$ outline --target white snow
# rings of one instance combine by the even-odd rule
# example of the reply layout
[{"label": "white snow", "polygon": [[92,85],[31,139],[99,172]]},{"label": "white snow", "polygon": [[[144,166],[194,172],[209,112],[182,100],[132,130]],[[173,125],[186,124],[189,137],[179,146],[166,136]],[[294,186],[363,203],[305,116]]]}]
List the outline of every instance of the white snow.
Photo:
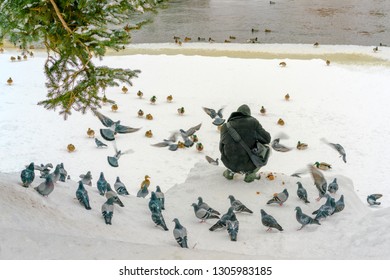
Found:
[{"label": "white snow", "polygon": [[[0,260],[36,259],[41,260],[119,259],[172,260],[186,259],[341,260],[385,260],[390,258],[389,213],[390,196],[388,173],[390,166],[390,149],[387,143],[390,134],[388,110],[389,106],[390,48],[381,48],[377,54],[367,47],[347,46],[267,45],[208,45],[218,56],[146,54],[107,56],[98,64],[143,70],[126,95],[121,92],[121,87],[107,89],[106,95],[117,102],[119,110],[113,113],[106,104],[100,111],[106,116],[132,127],[143,127],[140,131],[130,134],[117,134],[118,149],[134,151],[121,157],[118,169],[108,166],[107,157],[114,155],[113,144],[103,140],[99,133],[102,123],[89,111],[85,116],[75,112],[66,122],[56,113],[35,104],[46,97],[44,70],[45,52],[36,51],[34,58],[12,63],[9,56],[18,54],[16,50],[6,49],[0,56],[0,191],[1,231]],[[243,103],[250,105],[253,114],[274,137],[283,132],[290,137],[280,142],[294,148],[298,141],[309,143],[306,151],[294,150],[288,153],[273,152],[267,166],[261,169],[262,180],[247,184],[239,173],[231,182],[222,177],[223,165],[213,166],[206,163],[205,154],[219,159],[219,132],[201,107],[219,108],[225,105],[225,118]],[[345,210],[321,221],[321,225],[310,225],[299,231],[294,209],[299,205],[307,215],[319,208],[326,200],[316,201],[318,193],[309,174],[296,178],[289,175],[317,161],[332,163],[332,170],[323,172],[328,182],[337,177],[340,188],[334,197],[344,194],[346,205]],[[225,214],[229,206],[228,194],[233,195],[253,210],[254,214],[236,214],[240,224],[237,242],[230,242],[226,229],[211,233],[208,229],[216,220],[199,223],[190,205],[200,196],[215,209]],[[20,172],[30,162],[56,165],[62,161],[72,180],[57,183],[52,194],[43,198],[33,188],[41,182],[38,171],[32,186],[26,189],[21,186]],[[132,195],[121,198],[126,207],[115,207],[112,226],[105,224],[100,212],[104,199],[97,191],[96,182],[102,170],[112,187],[118,175]],[[145,174],[151,177],[150,192],[159,184],[166,197],[166,209],[163,213],[169,229],[167,233],[153,225],[147,204],[149,200],[135,197]],[[169,136],[172,131],[189,128],[200,123],[203,127],[196,133],[205,150],[199,152],[193,147],[175,151],[151,146]],[[87,186],[93,210],[86,211],[75,198],[78,176],[91,170],[93,177],[93,187]],[[187,228],[190,249],[186,250],[179,247],[173,237],[172,230],[175,216]],[[285,230],[267,232],[260,219],[260,208],[274,216]],[[256,47],[258,52],[268,52],[265,58],[231,58],[224,56],[224,51],[234,48],[242,54]],[[281,192],[286,187],[291,195],[283,206],[265,204],[274,193]],[[332,142],[342,144],[347,154],[347,163],[343,162],[338,153],[321,141],[323,137]],[[298,179],[309,192],[310,204],[306,205],[296,197]],[[139,45],[132,48],[156,51],[166,48],[181,51],[175,44]],[[94,129],[98,138],[109,144],[108,148],[98,149],[86,133],[88,128]],[[373,193],[382,193],[381,205],[375,208],[367,206],[366,196]],[[155,118],[151,121],[136,116],[139,109]],[[342,58],[352,54],[365,59],[347,62]],[[70,154],[66,148],[69,143],[76,145],[76,151]],[[265,175],[273,171],[277,178],[270,182]],[[294,59],[294,54],[309,54],[310,58]],[[198,49],[202,44],[187,44],[183,48]],[[149,128],[153,133],[153,138],[146,138],[144,134]],[[275,123],[281,117],[287,123],[282,127]],[[158,98],[155,105],[150,104],[149,99],[154,95]],[[328,67],[324,60],[326,55],[333,57]],[[259,112],[261,105],[268,110],[264,117]],[[184,116],[178,115],[177,108],[184,106]],[[166,96],[173,94],[173,103],[167,103]],[[5,82],[10,76],[15,82],[10,86]],[[136,94],[139,89],[145,94],[141,100]],[[279,67],[280,61],[286,61],[287,67]],[[286,93],[291,95],[290,101],[283,100]]]}]

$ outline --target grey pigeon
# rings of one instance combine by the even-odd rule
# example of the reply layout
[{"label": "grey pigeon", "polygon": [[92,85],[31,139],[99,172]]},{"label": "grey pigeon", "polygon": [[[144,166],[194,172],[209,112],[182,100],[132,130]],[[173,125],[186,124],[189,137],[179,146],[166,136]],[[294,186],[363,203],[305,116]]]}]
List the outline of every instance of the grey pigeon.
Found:
[{"label": "grey pigeon", "polygon": [[172,133],[168,139],[165,139],[161,142],[154,144],[152,144],[152,146],[159,147],[169,147],[169,150],[174,151],[176,151],[178,148],[178,144],[176,143],[179,132],[175,131],[177,132]]},{"label": "grey pigeon", "polygon": [[106,144],[99,140],[100,139],[95,138],[95,143],[98,148],[105,147],[107,147],[107,144]]},{"label": "grey pigeon", "polygon": [[231,241],[237,241],[237,237],[239,229],[239,221],[237,220],[228,220],[227,223],[227,230]]},{"label": "grey pigeon", "polygon": [[112,225],[112,219],[114,211],[114,204],[113,206],[114,200],[115,198],[113,197],[109,197],[106,202],[102,205],[101,210],[102,214],[106,224]]},{"label": "grey pigeon", "polygon": [[219,160],[218,158],[214,159],[209,156],[206,155],[205,157],[209,164],[217,166],[219,165]]},{"label": "grey pigeon", "polygon": [[297,230],[301,230],[304,227],[309,224],[315,224],[320,225],[319,221],[315,219],[314,219],[307,215],[302,212],[301,208],[297,206],[295,209],[296,211],[296,218],[298,222],[303,226]]},{"label": "grey pigeon", "polygon": [[205,107],[202,107],[202,108],[206,113],[208,115],[213,119],[213,121],[212,123],[217,126],[218,126],[222,125],[225,121],[225,119],[223,119],[223,114],[222,114],[225,107],[223,106],[217,111],[213,109]]},{"label": "grey pigeon", "polygon": [[205,222],[208,219],[219,219],[219,216],[210,212],[205,209],[201,208],[195,203],[194,203],[190,206],[193,206],[195,215],[197,218],[201,220],[201,222]]},{"label": "grey pigeon", "polygon": [[248,208],[240,201],[236,199],[235,198],[233,195],[229,195],[228,197],[230,201],[231,206],[233,206],[235,211],[244,213],[242,212],[251,213],[252,215],[253,211]]},{"label": "grey pigeon", "polygon": [[[114,203],[120,206],[120,207],[124,207],[124,204],[123,203],[118,196],[113,190],[108,190],[110,191],[107,191],[105,195],[107,199],[112,198],[113,203]],[[108,185],[109,187],[109,184]]]},{"label": "grey pigeon", "polygon": [[345,150],[342,145],[333,143],[327,141],[326,139],[322,138],[321,140],[330,146],[337,151],[340,154],[340,158],[341,156],[343,160],[346,164],[346,154]]},{"label": "grey pigeon", "polygon": [[337,201],[336,201],[335,205],[335,209],[333,213],[332,214],[332,215],[336,213],[341,212],[345,207],[344,199],[344,195],[341,195],[340,199]]},{"label": "grey pigeon", "polygon": [[220,212],[219,212],[211,207],[205,202],[204,202],[202,197],[199,196],[198,199],[198,205],[199,207],[204,209],[214,214],[219,215],[220,215]]},{"label": "grey pigeon", "polygon": [[268,227],[267,231],[271,231],[273,227],[280,231],[283,231],[283,229],[279,224],[274,217],[268,214],[262,209],[260,210],[261,214],[261,220],[263,225],[267,227]]},{"label": "grey pigeon", "polygon": [[34,164],[34,169],[40,171],[40,178],[45,178],[49,175],[51,170],[53,167],[54,166],[50,163],[49,163],[45,165],[43,164],[39,165],[41,166],[35,165]]},{"label": "grey pigeon", "polygon": [[51,176],[54,183],[58,183],[57,182],[60,178],[60,171],[61,167],[60,164],[57,164],[55,170],[47,176]]},{"label": "grey pigeon", "polygon": [[114,188],[116,192],[120,195],[129,195],[129,194],[125,186],[120,180],[119,176],[117,176],[116,182],[114,184]]},{"label": "grey pigeon", "polygon": [[307,192],[305,188],[303,186],[301,182],[297,182],[298,186],[297,193],[298,197],[306,203],[310,203],[307,198]]},{"label": "grey pigeon", "polygon": [[186,130],[180,129],[180,134],[184,141],[184,145],[187,147],[189,147],[193,146],[194,143],[190,138],[194,133],[200,129],[202,124],[201,123],[197,125]]},{"label": "grey pigeon", "polygon": [[148,187],[146,186],[142,186],[138,192],[137,193],[137,197],[140,197],[145,198],[149,193]]},{"label": "grey pigeon", "polygon": [[214,225],[209,228],[210,231],[214,231],[218,229],[220,229],[226,227],[226,224],[228,220],[236,220],[236,216],[234,212],[234,207],[230,206],[232,207],[229,207],[228,212],[221,216],[221,217]]},{"label": "grey pigeon", "polygon": [[151,217],[156,226],[160,226],[162,228],[166,231],[168,231],[168,229],[165,222],[164,218],[161,211],[153,211]]},{"label": "grey pigeon", "polygon": [[83,180],[81,180],[84,185],[92,186],[92,176],[90,171],[89,171],[85,174],[81,174],[79,177]]},{"label": "grey pigeon", "polygon": [[41,184],[34,188],[39,193],[43,196],[48,196],[54,189],[54,184],[53,180],[51,176],[47,176],[45,179],[45,181],[41,183]]},{"label": "grey pigeon", "polygon": [[119,120],[115,122],[109,118],[105,116],[99,112],[95,110],[93,110],[93,111],[97,117],[98,117],[101,122],[108,129],[100,129],[101,136],[106,140],[109,141],[114,141],[115,139],[115,134],[120,133],[120,134],[131,133],[135,132],[141,129],[142,128],[134,128],[126,126],[121,125]]},{"label": "grey pigeon", "polygon": [[159,187],[157,184],[155,193],[157,198],[160,201],[161,205],[161,209],[164,210],[165,210],[165,196],[163,192],[161,190],[160,185]]},{"label": "grey pigeon", "polygon": [[281,207],[286,200],[287,202],[288,196],[289,198],[289,194],[287,190],[288,189],[284,189],[281,193],[276,193],[272,196],[274,197],[268,201],[267,204],[271,204],[275,203],[280,205]]},{"label": "grey pigeon", "polygon": [[384,195],[380,194],[372,194],[367,197],[367,202],[368,202],[370,206],[376,205],[380,205],[382,203],[380,202],[375,201],[379,199]]},{"label": "grey pigeon", "polygon": [[34,168],[35,170],[34,164],[35,163],[31,162],[26,169],[24,169],[21,173],[21,178],[23,186],[27,188],[28,187],[30,186],[33,181],[35,177],[35,175]]},{"label": "grey pigeon", "polygon": [[119,165],[118,161],[121,156],[128,153],[132,151],[131,149],[127,150],[123,152],[117,148],[116,143],[115,141],[113,145],[114,147],[115,152],[114,156],[107,156],[107,159],[110,166],[114,167],[118,167]]},{"label": "grey pigeon", "polygon": [[280,144],[280,138],[278,138],[274,139],[271,143],[271,147],[276,151],[281,152],[287,152],[292,150],[292,148],[284,146],[285,145]]},{"label": "grey pigeon", "polygon": [[318,201],[323,197],[325,196],[327,189],[327,182],[324,176],[321,171],[318,170],[318,169],[311,165],[309,165],[309,169],[311,173],[315,185],[319,193],[319,197],[316,200]]},{"label": "grey pigeon", "polygon": [[333,178],[335,179],[328,185],[328,191],[329,193],[334,194],[338,191],[339,187],[337,182],[337,178]]},{"label": "grey pigeon", "polygon": [[60,163],[60,167],[59,174],[60,172],[59,181],[64,182],[65,182],[68,174],[64,167],[64,164],[62,163]]},{"label": "grey pigeon", "polygon": [[314,215],[316,215],[314,219],[317,220],[321,220],[319,219],[325,218],[333,214],[336,206],[335,201],[328,193],[327,195],[327,199],[325,203],[317,210],[312,213]]},{"label": "grey pigeon", "polygon": [[155,192],[152,191],[151,194],[150,199],[148,205],[149,208],[152,213],[155,212],[161,212],[162,210],[161,203],[158,199]]},{"label": "grey pigeon", "polygon": [[187,237],[187,231],[185,227],[181,225],[178,219],[176,218],[172,220],[175,224],[175,228],[173,230],[173,235],[178,244],[183,248],[188,248]]},{"label": "grey pigeon", "polygon": [[98,190],[100,195],[104,196],[104,195],[107,190],[107,184],[108,184],[104,176],[104,173],[102,172],[101,171],[100,176],[97,182],[97,188]]},{"label": "grey pigeon", "polygon": [[91,208],[90,206],[88,193],[83,184],[82,181],[79,181],[79,185],[77,190],[76,191],[76,198],[80,201],[78,202],[82,203],[87,210],[90,210]]}]

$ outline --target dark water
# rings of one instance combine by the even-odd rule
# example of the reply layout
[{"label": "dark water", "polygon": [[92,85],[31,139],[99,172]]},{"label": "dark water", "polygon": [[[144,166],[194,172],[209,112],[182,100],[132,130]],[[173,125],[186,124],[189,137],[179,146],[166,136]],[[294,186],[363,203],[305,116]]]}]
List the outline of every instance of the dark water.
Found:
[{"label": "dark water", "polygon": [[[162,9],[156,14],[145,15],[135,20],[150,19],[151,23],[145,25],[139,30],[132,31],[132,43],[156,43],[173,42],[173,36],[191,37],[192,41],[197,41],[197,37],[212,38],[217,42],[223,42],[231,36],[237,37],[230,42],[245,43],[248,39],[257,37],[259,43],[300,43],[311,44],[315,42],[322,44],[365,45],[373,46],[381,43],[390,45],[390,0],[274,0],[275,5],[266,0],[172,0],[167,3],[167,8]],[[251,32],[252,28],[257,29],[257,32]],[[265,32],[265,28],[271,30],[271,32]]]}]

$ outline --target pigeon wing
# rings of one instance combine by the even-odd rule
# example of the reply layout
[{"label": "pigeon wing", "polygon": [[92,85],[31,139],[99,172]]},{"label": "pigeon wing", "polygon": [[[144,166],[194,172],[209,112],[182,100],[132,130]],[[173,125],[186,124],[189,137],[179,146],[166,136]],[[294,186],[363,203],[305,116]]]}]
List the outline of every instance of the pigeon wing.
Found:
[{"label": "pigeon wing", "polygon": [[115,139],[115,135],[113,131],[109,129],[100,129],[101,136],[106,140],[109,141],[114,141]]},{"label": "pigeon wing", "polygon": [[186,136],[190,136],[192,135],[201,128],[202,123],[201,123],[197,125],[193,127],[192,127],[186,131],[185,132]]},{"label": "pigeon wing", "polygon": [[99,112],[95,110],[93,111],[95,114],[99,119],[103,125],[107,127],[111,127],[114,123],[111,119],[105,116]]},{"label": "pigeon wing", "polygon": [[204,107],[201,108],[213,119],[217,116],[217,114],[215,110],[210,108]]},{"label": "pigeon wing", "polygon": [[115,128],[115,132],[123,134],[128,133],[132,133],[137,131],[141,129],[142,128],[134,128],[126,126],[125,126],[118,124]]}]

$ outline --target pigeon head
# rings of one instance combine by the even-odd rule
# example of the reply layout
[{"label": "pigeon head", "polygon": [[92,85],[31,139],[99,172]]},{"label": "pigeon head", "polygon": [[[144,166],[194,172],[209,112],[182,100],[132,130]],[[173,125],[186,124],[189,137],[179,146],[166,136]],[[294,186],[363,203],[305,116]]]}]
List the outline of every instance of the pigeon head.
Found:
[{"label": "pigeon head", "polygon": [[262,209],[260,210],[261,214],[262,217],[268,214]]},{"label": "pigeon head", "polygon": [[302,211],[300,207],[298,205],[295,209],[295,211],[301,212]]}]

